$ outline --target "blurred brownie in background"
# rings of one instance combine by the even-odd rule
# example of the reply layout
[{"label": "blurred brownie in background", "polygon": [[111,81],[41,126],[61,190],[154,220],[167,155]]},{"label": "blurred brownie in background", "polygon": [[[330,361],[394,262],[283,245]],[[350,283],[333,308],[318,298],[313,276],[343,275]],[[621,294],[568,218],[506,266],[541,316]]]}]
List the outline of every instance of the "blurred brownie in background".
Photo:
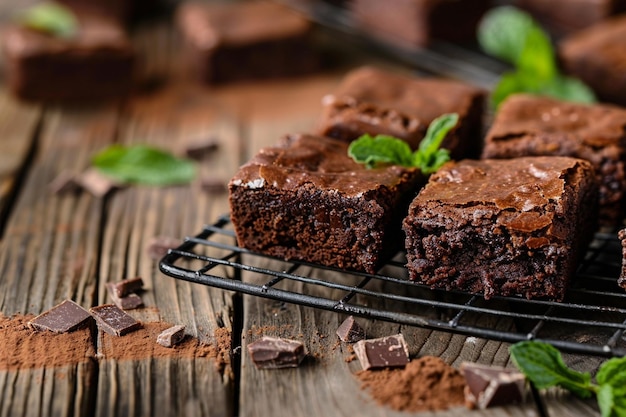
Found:
[{"label": "blurred brownie in background", "polygon": [[625,74],[626,68],[626,15],[609,19],[573,34],[563,39],[559,46],[559,54],[562,65],[567,73],[579,78],[592,88],[601,100],[626,106],[626,78]]},{"label": "blurred brownie in background", "polygon": [[434,119],[446,113],[457,113],[460,117],[457,125],[448,135],[441,146],[451,151],[452,157],[456,159],[467,156],[479,156],[481,148],[482,113],[486,94],[482,89],[456,81],[432,78],[420,78],[401,75],[370,67],[362,67],[348,73],[335,92],[324,97],[322,115],[318,133],[327,136],[346,141],[351,141],[366,133],[373,135],[381,134],[393,136],[407,141],[412,148],[416,149],[430,124]]},{"label": "blurred brownie in background", "polygon": [[407,43],[411,45],[426,46],[434,39],[438,39],[463,42],[471,42],[475,40],[475,31],[477,23],[491,4],[491,0],[350,0],[349,7],[356,22],[362,30],[391,42]]},{"label": "blurred brownie in background", "polygon": [[187,3],[180,6],[177,15],[177,24],[181,31],[186,48],[187,60],[190,68],[201,81],[210,84],[215,84],[246,79],[265,79],[304,74],[315,70],[318,66],[318,60],[310,43],[311,24],[301,16],[278,4],[267,2],[244,2],[225,4]]},{"label": "blurred brownie in background", "polygon": [[6,68],[6,82],[11,92],[20,99],[36,101],[75,101],[112,99],[125,96],[131,91],[133,76],[133,67],[135,55],[131,44],[122,27],[108,19],[94,16],[79,15],[77,32],[69,37],[62,37],[17,25],[7,28],[3,34],[2,45]]},{"label": "blurred brownie in background", "polygon": [[131,16],[134,0],[55,0],[59,3],[65,6],[77,14],[85,14],[98,16],[103,18],[107,18],[121,24],[127,23]]},{"label": "blurred brownie in background", "polygon": [[586,28],[607,18],[613,15],[626,11],[626,0],[517,0],[517,5],[527,11],[551,32],[558,35],[562,35]]},{"label": "blurred brownie in background", "polygon": [[501,105],[490,130],[487,134],[483,154],[483,158],[515,158],[525,156],[569,156],[585,159],[591,162],[594,167],[599,186],[600,224],[615,225],[622,221],[626,204],[626,110],[616,106],[604,105],[588,105],[562,101],[550,98],[523,94],[511,96]]}]

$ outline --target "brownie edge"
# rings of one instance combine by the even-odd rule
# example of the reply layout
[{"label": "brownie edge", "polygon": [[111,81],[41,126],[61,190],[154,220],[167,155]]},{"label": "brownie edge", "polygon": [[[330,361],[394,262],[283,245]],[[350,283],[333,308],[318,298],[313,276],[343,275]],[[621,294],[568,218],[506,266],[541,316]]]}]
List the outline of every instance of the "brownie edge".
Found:
[{"label": "brownie edge", "polygon": [[597,189],[593,167],[585,160],[567,157],[525,157],[507,160],[491,160],[450,162],[430,177],[429,182],[412,203],[403,225],[406,234],[407,264],[409,278],[438,289],[457,290],[483,294],[486,299],[498,295],[562,301],[580,257],[593,234],[597,205]]}]

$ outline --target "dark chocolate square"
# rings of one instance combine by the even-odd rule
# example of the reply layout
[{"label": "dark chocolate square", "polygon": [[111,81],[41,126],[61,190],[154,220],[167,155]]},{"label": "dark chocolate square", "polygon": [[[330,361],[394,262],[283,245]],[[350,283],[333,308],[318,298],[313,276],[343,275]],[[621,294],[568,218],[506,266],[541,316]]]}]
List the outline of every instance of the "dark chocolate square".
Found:
[{"label": "dark chocolate square", "polygon": [[66,300],[51,309],[41,314],[30,321],[29,324],[33,329],[42,331],[47,330],[57,333],[64,333],[73,331],[87,324],[92,319],[89,312],[71,300]]},{"label": "dark chocolate square", "polygon": [[521,372],[511,369],[500,367],[483,365],[465,362],[461,365],[461,369],[466,381],[466,388],[465,395],[467,403],[482,409],[494,406],[501,406],[520,403],[524,401],[525,395],[525,386],[526,378]]},{"label": "dark chocolate square", "polygon": [[89,310],[95,319],[100,329],[114,336],[121,336],[138,329],[142,327],[140,322],[137,321],[132,317],[116,306],[111,304],[104,305],[93,307]]},{"label": "dark chocolate square", "polygon": [[252,360],[256,367],[260,369],[275,369],[293,367],[298,367],[306,355],[304,345],[298,341],[267,336],[263,336],[262,338],[248,345],[248,350]]},{"label": "dark chocolate square", "polygon": [[365,370],[379,368],[404,367],[409,361],[409,354],[407,345],[402,334],[395,335],[374,339],[360,340],[354,346],[354,351],[358,358],[364,371]]}]

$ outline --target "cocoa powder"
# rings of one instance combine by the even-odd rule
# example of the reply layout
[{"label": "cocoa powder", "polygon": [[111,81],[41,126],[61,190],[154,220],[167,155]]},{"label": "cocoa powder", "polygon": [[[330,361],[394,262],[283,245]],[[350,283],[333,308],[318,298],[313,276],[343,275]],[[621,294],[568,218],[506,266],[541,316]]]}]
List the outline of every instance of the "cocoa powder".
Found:
[{"label": "cocoa powder", "polygon": [[378,371],[361,371],[356,374],[362,383],[362,387],[368,390],[372,396],[378,403],[400,411],[406,411],[410,412],[444,410],[451,407],[464,405],[464,393],[465,381],[460,372],[449,365],[439,358],[430,356],[426,356],[411,361],[403,369],[386,369]]},{"label": "cocoa powder", "polygon": [[10,317],[0,314],[0,370],[13,370],[26,368],[57,367],[85,362],[95,358],[94,345],[89,328],[84,328],[68,333],[58,334],[48,331],[35,331],[28,326],[28,321],[35,317],[31,315],[17,315]]}]

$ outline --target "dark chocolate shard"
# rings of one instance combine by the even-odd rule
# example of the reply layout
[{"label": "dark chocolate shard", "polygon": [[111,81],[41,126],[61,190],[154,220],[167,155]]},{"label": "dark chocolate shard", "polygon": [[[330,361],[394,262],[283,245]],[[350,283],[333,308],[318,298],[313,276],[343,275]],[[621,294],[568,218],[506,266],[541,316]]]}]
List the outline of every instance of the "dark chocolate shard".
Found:
[{"label": "dark chocolate shard", "polygon": [[340,340],[344,342],[354,343],[364,339],[366,335],[364,330],[355,320],[353,316],[350,316],[344,320],[344,321],[337,329],[336,333]]},{"label": "dark chocolate shard", "polygon": [[142,298],[138,295],[134,293],[131,293],[121,297],[118,294],[115,283],[108,283],[107,286],[111,299],[115,305],[124,310],[136,309],[144,305]]},{"label": "dark chocolate shard", "polygon": [[95,318],[99,328],[104,331],[112,335],[120,336],[141,328],[141,324],[132,317],[116,306],[111,304],[104,305],[93,307],[89,310]]},{"label": "dark chocolate shard", "polygon": [[115,188],[116,188],[120,185],[118,184],[104,175],[94,168],[89,168],[80,175],[76,177],[76,182],[84,189],[96,197],[103,197]]},{"label": "dark chocolate shard", "polygon": [[375,339],[362,340],[357,342],[354,346],[354,351],[362,366],[363,370],[392,367],[404,367],[409,361],[409,353],[406,343],[402,334],[398,334]]},{"label": "dark chocolate shard", "polygon": [[157,343],[165,347],[169,348],[173,347],[184,339],[185,335],[184,331],[186,327],[183,325],[176,325],[169,328],[160,333],[157,337]]},{"label": "dark chocolate shard", "polygon": [[130,294],[135,293],[143,288],[143,281],[141,277],[134,278],[127,279],[114,283],[106,284],[110,292],[115,294],[118,297],[124,297]]},{"label": "dark chocolate shard", "polygon": [[169,249],[173,249],[181,245],[182,241],[178,239],[166,236],[158,236],[151,239],[148,245],[147,250],[150,257],[155,260],[159,260],[167,254]]},{"label": "dark chocolate shard", "polygon": [[197,140],[187,145],[185,149],[185,155],[189,158],[193,159],[200,160],[211,153],[215,152],[219,146],[219,140],[215,137],[209,137],[202,140]]},{"label": "dark chocolate shard", "polygon": [[248,350],[255,366],[260,369],[274,369],[292,367],[297,367],[306,355],[304,346],[301,342],[293,340],[264,336],[262,338],[248,345]]},{"label": "dark chocolate shard", "polygon": [[200,181],[201,190],[209,194],[218,195],[227,193],[228,189],[227,185],[228,181],[218,178],[203,177]]},{"label": "dark chocolate shard", "polygon": [[28,322],[32,329],[40,331],[48,330],[57,333],[64,333],[73,331],[87,324],[92,318],[88,311],[71,300],[66,300]]},{"label": "dark chocolate shard", "polygon": [[48,186],[51,192],[55,194],[61,194],[78,191],[80,189],[80,185],[77,182],[74,174],[66,170],[64,170],[51,181]]},{"label": "dark chocolate shard", "polygon": [[525,392],[525,385],[526,378],[521,372],[511,369],[501,367],[476,364],[477,363],[463,362],[460,368],[466,380],[465,398],[467,404],[482,409],[494,406],[499,406],[524,402]]}]

